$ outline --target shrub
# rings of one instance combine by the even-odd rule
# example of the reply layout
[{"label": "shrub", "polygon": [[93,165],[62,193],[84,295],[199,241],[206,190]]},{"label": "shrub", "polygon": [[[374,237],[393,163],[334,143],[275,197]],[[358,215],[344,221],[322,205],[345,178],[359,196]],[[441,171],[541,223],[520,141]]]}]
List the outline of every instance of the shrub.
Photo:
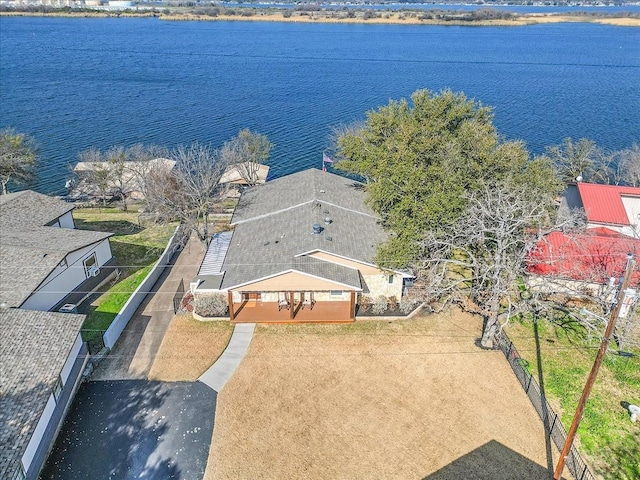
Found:
[{"label": "shrub", "polygon": [[404,301],[406,302],[401,302],[399,306],[400,311],[404,314],[407,315],[413,311],[416,307],[416,302],[412,301]]},{"label": "shrub", "polygon": [[366,296],[362,295],[360,298],[359,303],[359,311],[363,313],[368,312],[371,308],[373,302],[372,301],[371,297]]},{"label": "shrub", "polygon": [[388,306],[386,297],[385,297],[381,295],[375,299],[375,301],[372,306],[372,312],[377,315],[381,315],[382,314],[387,310]]},{"label": "shrub", "polygon": [[396,297],[395,296],[391,296],[387,298],[388,308],[393,311],[397,309],[399,303]]},{"label": "shrub", "polygon": [[206,295],[197,295],[195,298],[195,305],[194,312],[205,317],[218,317],[227,315],[228,308],[228,304],[226,296],[220,293],[216,294]]}]

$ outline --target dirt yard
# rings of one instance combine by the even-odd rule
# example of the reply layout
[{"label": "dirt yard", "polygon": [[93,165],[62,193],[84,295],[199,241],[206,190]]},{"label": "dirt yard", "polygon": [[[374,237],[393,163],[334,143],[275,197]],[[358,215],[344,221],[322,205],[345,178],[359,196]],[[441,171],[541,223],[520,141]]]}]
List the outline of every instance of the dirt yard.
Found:
[{"label": "dirt yard", "polygon": [[234,328],[227,322],[204,322],[193,319],[190,314],[177,315],[172,319],[148,376],[150,380],[171,381],[194,381],[215,362],[224,350]]},{"label": "dirt yard", "polygon": [[340,326],[325,325],[259,326],[247,355],[234,375],[219,395],[213,440],[205,479],[387,479],[549,479],[548,460],[542,424],[501,353],[481,350],[473,344],[481,329],[480,319],[456,312],[393,323],[372,321]]}]

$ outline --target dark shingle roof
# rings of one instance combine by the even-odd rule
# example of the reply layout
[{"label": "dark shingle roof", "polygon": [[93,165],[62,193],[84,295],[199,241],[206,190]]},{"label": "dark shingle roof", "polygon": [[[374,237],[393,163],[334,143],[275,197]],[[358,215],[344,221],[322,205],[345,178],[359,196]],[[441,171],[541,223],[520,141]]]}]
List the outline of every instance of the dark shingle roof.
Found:
[{"label": "dark shingle roof", "polygon": [[[289,270],[295,270],[356,288],[361,288],[360,277],[357,270],[310,257],[301,257],[306,253],[320,250],[343,257],[366,263],[372,263],[377,244],[386,240],[386,235],[372,211],[364,205],[364,193],[361,184],[336,175],[315,170],[308,170],[272,181],[243,193],[233,218],[237,222],[222,269],[225,273],[220,288],[225,289]],[[318,234],[313,233],[314,224],[321,225],[322,231]]]},{"label": "dark shingle roof", "polygon": [[51,272],[69,253],[89,245],[99,242],[113,234],[107,233],[45,226],[74,208],[63,201],[34,192],[25,191],[0,196],[0,300],[14,307],[20,306]]},{"label": "dark shingle roof", "polygon": [[231,222],[234,224],[295,207],[305,203],[310,203],[315,200],[326,205],[338,205],[345,209],[352,210],[367,215],[375,216],[375,214],[365,203],[364,185],[344,177],[315,169],[309,169],[294,174],[288,175],[244,191],[235,209]]},{"label": "dark shingle roof", "polygon": [[0,313],[0,478],[10,478],[18,466],[64,364],[70,352],[84,320],[84,315],[77,315],[13,309]]},{"label": "dark shingle roof", "polygon": [[1,195],[0,196],[0,218],[3,228],[23,228],[27,226],[42,226],[54,221],[61,216],[73,209],[73,205],[55,198],[29,190]]}]

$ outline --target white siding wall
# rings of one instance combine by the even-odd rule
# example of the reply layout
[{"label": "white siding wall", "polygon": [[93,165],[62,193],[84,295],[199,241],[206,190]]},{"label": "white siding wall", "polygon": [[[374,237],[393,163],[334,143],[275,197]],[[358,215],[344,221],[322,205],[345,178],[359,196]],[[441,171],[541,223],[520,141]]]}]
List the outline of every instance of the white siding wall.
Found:
[{"label": "white siding wall", "polygon": [[72,291],[87,278],[83,263],[83,260],[87,258],[94,252],[96,253],[98,265],[101,266],[111,259],[112,255],[108,238],[96,245],[90,246],[71,253],[66,257],[67,265],[63,267],[57,267],[47,278],[42,284],[39,289],[34,292],[21,307],[27,309],[45,311],[50,309],[63,298]]},{"label": "white siding wall", "polygon": [[626,196],[621,196],[622,201],[630,223],[635,231],[635,236],[640,236],[640,197]]},{"label": "white siding wall", "polygon": [[65,228],[74,229],[75,227],[73,216],[71,211],[69,211],[58,219],[61,228]]},{"label": "white siding wall", "polygon": [[80,334],[78,334],[75,341],[73,346],[65,363],[61,371],[60,375],[62,380],[63,386],[66,386],[68,379],[74,364],[82,347],[83,342]]},{"label": "white siding wall", "polygon": [[29,468],[51,418],[55,409],[56,403],[53,394],[51,394],[48,401],[31,438],[22,457],[22,463],[25,473]]}]

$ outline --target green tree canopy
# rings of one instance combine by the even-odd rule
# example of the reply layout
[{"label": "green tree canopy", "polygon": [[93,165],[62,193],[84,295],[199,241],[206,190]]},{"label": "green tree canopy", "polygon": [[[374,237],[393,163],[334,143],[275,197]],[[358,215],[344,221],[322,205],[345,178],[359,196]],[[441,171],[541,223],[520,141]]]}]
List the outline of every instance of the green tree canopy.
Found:
[{"label": "green tree canopy", "polygon": [[492,122],[491,110],[459,93],[446,90],[436,95],[427,90],[419,90],[412,94],[410,102],[404,99],[395,101],[368,113],[364,124],[349,127],[339,134],[337,140],[338,168],[365,178],[369,204],[382,218],[384,227],[392,233],[387,243],[379,247],[376,260],[383,267],[391,268],[411,265],[423,255],[423,232],[441,230],[453,225],[465,209],[469,193],[478,190],[480,186],[495,183],[507,178],[514,185],[529,185],[528,191],[551,198],[560,188],[549,160],[545,158],[531,159],[523,143],[518,141],[502,141]]},{"label": "green tree canopy", "polygon": [[11,128],[0,130],[0,175],[1,193],[6,195],[8,182],[23,184],[28,182],[33,177],[33,170],[37,157],[37,152],[32,139],[28,135],[17,133]]}]

